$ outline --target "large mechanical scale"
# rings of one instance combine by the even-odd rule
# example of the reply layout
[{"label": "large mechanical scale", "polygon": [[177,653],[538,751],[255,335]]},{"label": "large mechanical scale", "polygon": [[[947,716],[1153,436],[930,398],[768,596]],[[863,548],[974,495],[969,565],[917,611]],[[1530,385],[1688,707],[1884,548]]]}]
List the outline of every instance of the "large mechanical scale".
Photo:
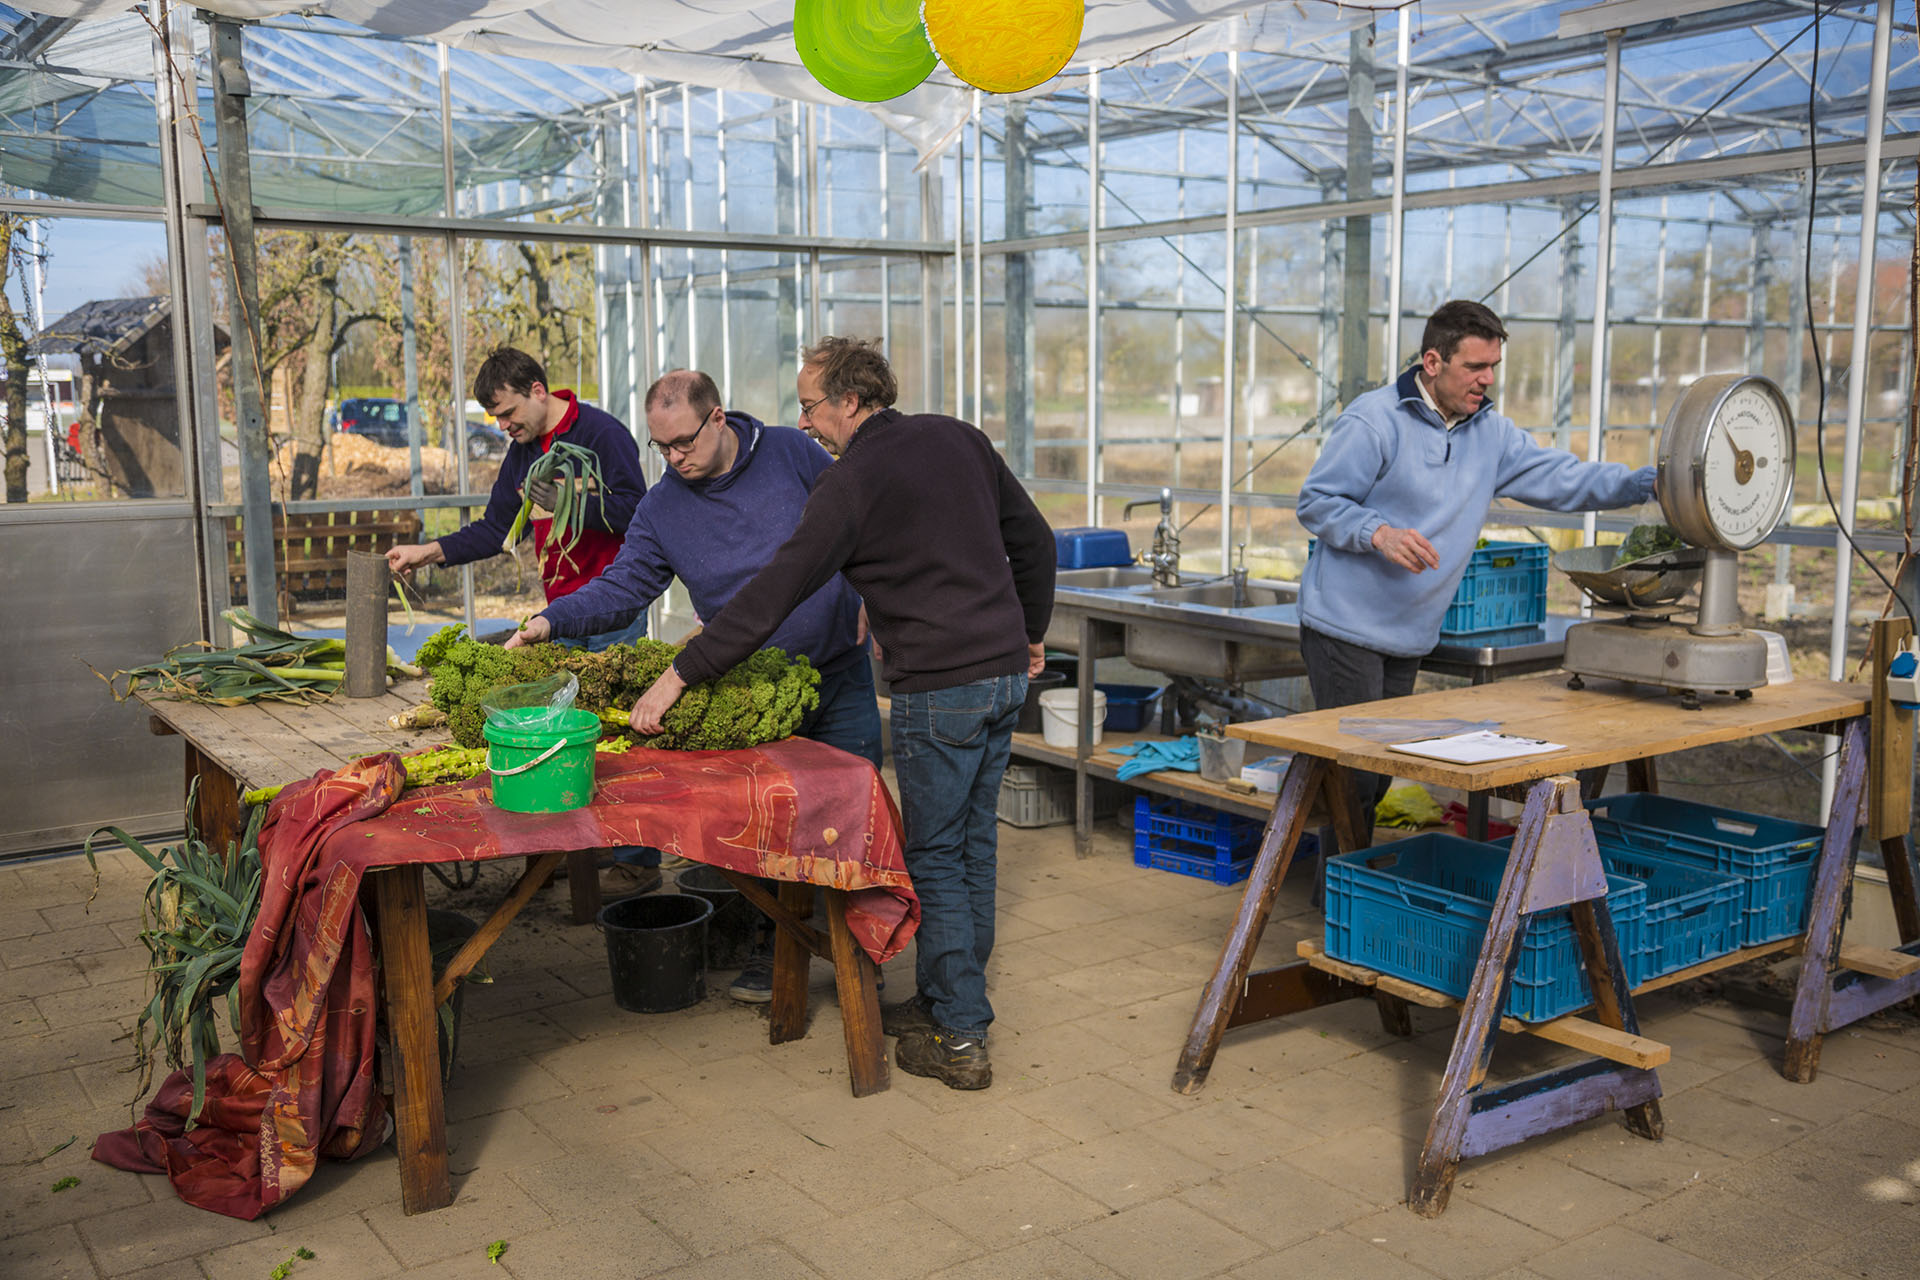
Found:
[{"label": "large mechanical scale", "polygon": [[[1742,627],[1737,596],[1738,554],[1760,544],[1775,528],[1791,501],[1796,455],[1792,415],[1785,396],[1772,381],[1757,375],[1719,374],[1696,380],[1673,407],[1660,436],[1656,493],[1666,521],[1688,546],[1615,565],[1616,547],[1585,547],[1557,553],[1552,560],[1601,607],[1620,616],[1577,624],[1567,631],[1564,662],[1572,689],[1583,687],[1583,677],[1607,678],[1663,687],[1680,695],[1683,705],[1696,708],[1702,695],[1726,694],[1744,698],[1767,683],[1767,649],[1762,637]],[[1683,597],[1697,584],[1698,598],[1689,621]]]}]

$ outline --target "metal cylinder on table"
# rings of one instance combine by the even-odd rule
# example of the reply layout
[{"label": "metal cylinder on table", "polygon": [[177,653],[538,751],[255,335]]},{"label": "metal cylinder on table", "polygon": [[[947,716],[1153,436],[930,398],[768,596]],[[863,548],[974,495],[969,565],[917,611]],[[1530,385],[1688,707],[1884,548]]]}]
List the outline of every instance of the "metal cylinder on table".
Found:
[{"label": "metal cylinder on table", "polygon": [[347,557],[345,648],[345,691],[348,697],[380,697],[386,692],[387,621],[388,582],[391,575],[384,555],[349,550]]}]

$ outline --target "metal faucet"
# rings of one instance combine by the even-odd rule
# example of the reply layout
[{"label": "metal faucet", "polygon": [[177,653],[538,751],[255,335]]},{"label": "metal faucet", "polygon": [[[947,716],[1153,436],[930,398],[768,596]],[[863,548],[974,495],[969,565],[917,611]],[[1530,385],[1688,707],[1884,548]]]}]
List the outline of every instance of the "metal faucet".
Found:
[{"label": "metal faucet", "polygon": [[1238,556],[1238,564],[1230,569],[1229,575],[1232,583],[1232,602],[1230,607],[1236,609],[1246,608],[1248,601],[1247,587],[1248,573],[1245,562],[1246,543],[1241,542],[1237,544]]},{"label": "metal faucet", "polygon": [[1143,559],[1152,568],[1152,580],[1159,586],[1179,586],[1179,534],[1172,522],[1172,501],[1170,488],[1163,488],[1158,499],[1146,499],[1129,502],[1123,508],[1123,521],[1128,519],[1133,508],[1158,504],[1160,517],[1154,531],[1151,550]]}]

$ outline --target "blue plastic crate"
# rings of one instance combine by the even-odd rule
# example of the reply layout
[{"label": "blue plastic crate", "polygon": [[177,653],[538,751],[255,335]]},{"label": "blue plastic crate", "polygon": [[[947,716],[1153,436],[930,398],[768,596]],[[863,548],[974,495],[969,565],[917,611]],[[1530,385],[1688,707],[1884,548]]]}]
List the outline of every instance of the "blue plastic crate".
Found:
[{"label": "blue plastic crate", "polygon": [[[1506,850],[1441,833],[1428,833],[1329,859],[1326,864],[1326,951],[1332,958],[1412,981],[1460,999],[1467,995],[1507,862]],[[1567,908],[1534,914],[1521,939],[1505,1013],[1526,1022],[1546,1021],[1592,1004],[1585,968]],[[1646,889],[1636,881],[1609,875],[1608,904],[1621,939],[1636,937]]]},{"label": "blue plastic crate", "polygon": [[1162,689],[1158,687],[1096,682],[1095,688],[1105,694],[1107,699],[1107,711],[1104,727],[1115,732],[1135,732],[1145,727],[1153,717]]},{"label": "blue plastic crate", "polygon": [[1541,543],[1493,542],[1474,551],[1439,631],[1442,637],[1474,636],[1488,632],[1501,632],[1539,625],[1545,620],[1549,549]]},{"label": "blue plastic crate", "polygon": [[1635,985],[1735,951],[1741,946],[1744,884],[1736,877],[1651,856],[1604,839],[1598,843],[1607,872],[1640,881],[1646,888],[1646,902],[1640,915],[1637,942],[1625,961],[1630,985]]},{"label": "blue plastic crate", "polygon": [[[1549,550],[1544,544],[1501,541],[1475,550],[1439,629],[1442,640],[1471,637],[1475,642],[1505,645],[1535,643],[1545,638],[1532,632],[1545,621]],[[1308,539],[1309,559],[1317,550],[1317,539]]]},{"label": "blue plastic crate", "polygon": [[1659,858],[1736,877],[1744,886],[1740,946],[1751,946],[1800,933],[1805,927],[1811,884],[1825,831],[1819,826],[1646,793],[1629,793],[1602,798],[1589,807],[1596,835],[1603,843]]},{"label": "blue plastic crate", "polygon": [[1230,815],[1199,804],[1141,794],[1135,798],[1134,825],[1134,861],[1137,866],[1171,871],[1224,884],[1234,883],[1248,876],[1265,825],[1259,821]]}]

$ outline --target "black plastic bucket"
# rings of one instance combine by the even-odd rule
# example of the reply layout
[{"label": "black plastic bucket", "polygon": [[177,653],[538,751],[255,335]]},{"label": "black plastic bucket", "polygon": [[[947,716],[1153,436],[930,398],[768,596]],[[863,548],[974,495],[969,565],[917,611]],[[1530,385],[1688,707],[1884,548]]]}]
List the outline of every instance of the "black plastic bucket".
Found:
[{"label": "black plastic bucket", "polygon": [[[427,926],[432,967],[436,977],[465,943],[478,931],[478,924],[462,913],[430,907],[427,912]],[[447,1003],[447,1015],[435,1010],[439,1052],[443,1085],[451,1081],[457,1056],[465,985],[465,980],[455,985]]]},{"label": "black plastic bucket", "polygon": [[764,917],[718,869],[707,865],[697,865],[681,869],[674,878],[679,892],[704,898],[714,905],[707,927],[705,955],[706,967],[710,969],[731,969],[741,967],[752,952],[757,932]]},{"label": "black plastic bucket", "polygon": [[714,910],[712,901],[694,894],[648,894],[608,903],[596,917],[604,935],[615,1002],[623,1009],[641,1013],[669,1012],[690,1006],[704,999],[704,955],[708,922]]},{"label": "black plastic bucket", "polygon": [[1038,733],[1042,731],[1040,696],[1043,692],[1064,686],[1069,678],[1067,673],[1049,667],[1037,675],[1029,677],[1028,690],[1015,727],[1015,732]]}]

